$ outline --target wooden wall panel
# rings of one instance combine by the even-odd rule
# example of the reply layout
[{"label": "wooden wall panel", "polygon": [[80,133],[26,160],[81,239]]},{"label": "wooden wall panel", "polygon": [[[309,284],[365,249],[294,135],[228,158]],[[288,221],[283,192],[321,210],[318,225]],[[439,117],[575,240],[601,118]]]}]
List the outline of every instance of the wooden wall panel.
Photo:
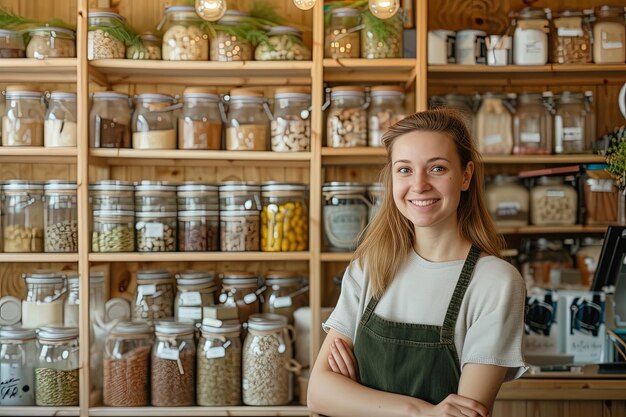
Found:
[{"label": "wooden wall panel", "polygon": [[[39,269],[44,269],[58,271],[77,270],[77,264],[69,263],[13,263],[7,262],[0,265],[0,297],[7,296],[13,296],[23,300],[26,295],[26,287],[22,275],[24,273],[29,273]],[[34,260],[37,255],[33,255]]]},{"label": "wooden wall panel", "polygon": [[5,7],[19,15],[43,21],[46,21],[52,18],[59,18],[70,24],[76,25],[76,20],[77,0],[71,0],[56,1],[46,0],[31,0],[27,1],[13,0],[0,0],[0,7]]}]

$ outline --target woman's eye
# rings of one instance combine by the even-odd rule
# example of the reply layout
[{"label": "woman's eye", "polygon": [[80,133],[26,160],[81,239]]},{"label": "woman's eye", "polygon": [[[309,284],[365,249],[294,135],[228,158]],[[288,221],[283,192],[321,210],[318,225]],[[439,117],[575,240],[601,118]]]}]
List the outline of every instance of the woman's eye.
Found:
[{"label": "woman's eye", "polygon": [[398,172],[401,173],[408,173],[410,172],[409,168],[403,167],[402,167],[398,169]]},{"label": "woman's eye", "polygon": [[431,171],[436,172],[445,172],[446,168],[441,166],[433,166],[435,167],[431,168]]}]

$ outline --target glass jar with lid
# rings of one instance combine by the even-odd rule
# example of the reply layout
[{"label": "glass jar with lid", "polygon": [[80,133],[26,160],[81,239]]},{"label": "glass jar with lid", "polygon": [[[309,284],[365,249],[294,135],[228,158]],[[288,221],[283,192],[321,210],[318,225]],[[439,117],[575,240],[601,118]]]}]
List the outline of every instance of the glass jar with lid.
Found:
[{"label": "glass jar with lid", "polygon": [[101,180],[89,185],[90,197],[90,203],[93,210],[123,210],[134,211],[134,187],[133,183],[129,181],[109,180]]},{"label": "glass jar with lid", "polygon": [[259,295],[265,291],[265,286],[260,286],[258,275],[248,272],[244,272],[233,271],[222,273],[222,289],[219,298],[219,303],[232,307],[237,307],[239,322],[243,323],[247,321],[249,316],[260,312],[260,304]]},{"label": "glass jar with lid", "polygon": [[29,58],[43,59],[48,58],[67,58],[76,57],[75,32],[72,30],[58,27],[47,26],[28,29],[29,40],[25,55]]},{"label": "glass jar with lid", "polygon": [[604,225],[615,224],[618,220],[618,201],[620,191],[614,178],[605,170],[607,166],[603,164],[590,164],[585,167],[585,174],[583,178],[583,186],[585,214],[585,224],[590,225]]},{"label": "glass jar with lid", "polygon": [[7,326],[0,328],[0,387],[2,387],[2,394],[0,398],[0,406],[35,406],[35,368],[37,364],[37,349],[35,339],[35,330],[18,327],[11,327]]},{"label": "glass jar with lid", "polygon": [[553,15],[551,35],[552,44],[551,53],[551,62],[561,64],[575,64],[588,63],[592,62],[591,37],[591,33],[590,18],[588,13],[578,10],[563,10]]},{"label": "glass jar with lid", "polygon": [[226,252],[256,251],[260,250],[259,228],[260,226],[260,211],[256,210],[230,210],[226,211],[222,210],[219,215],[220,219],[220,250]]},{"label": "glass jar with lid", "polygon": [[203,21],[196,13],[193,6],[169,6],[165,8],[164,17],[156,31],[163,31],[162,44],[162,59],[170,61],[206,61],[209,57],[209,38],[203,27]]},{"label": "glass jar with lid", "polygon": [[269,29],[267,43],[260,43],[255,50],[255,60],[260,61],[265,61],[280,60],[284,61],[299,60],[311,60],[311,51],[304,43],[302,37],[302,31],[294,27],[282,26],[274,26]]},{"label": "glass jar with lid", "polygon": [[219,222],[219,211],[195,210],[191,211],[178,211],[178,250],[182,252],[195,252],[218,251],[220,247]]},{"label": "glass jar with lid", "polygon": [[134,211],[126,210],[93,210],[93,221],[92,244],[91,248],[92,252],[133,252],[135,247],[135,215]]},{"label": "glass jar with lid", "polygon": [[24,40],[23,34],[20,32],[7,29],[0,29],[0,58],[23,58],[26,56]]},{"label": "glass jar with lid", "polygon": [[368,110],[368,146],[375,147],[383,147],[382,136],[390,127],[398,121],[407,116],[404,107],[404,95],[403,88],[399,86],[391,86],[385,85],[383,86],[375,86],[371,88],[370,96],[371,100]]},{"label": "glass jar with lid", "polygon": [[77,120],[76,93],[55,91],[51,93],[49,103],[44,122],[44,147],[77,147]]},{"label": "glass jar with lid", "polygon": [[45,182],[44,191],[44,252],[78,252],[78,235],[77,186],[76,182],[50,180]]},{"label": "glass jar with lid", "polygon": [[186,87],[183,93],[183,108],[178,120],[178,149],[194,149],[217,150],[221,149],[221,136],[222,122],[220,112],[221,101],[219,97],[214,89],[202,87]]},{"label": "glass jar with lid", "polygon": [[368,210],[370,203],[366,196],[366,188],[364,184],[345,182],[329,182],[322,187],[323,207],[323,219],[324,241],[328,251],[351,251],[356,248],[358,237],[367,224],[368,218]]},{"label": "glass jar with lid", "polygon": [[505,175],[496,175],[493,180],[486,188],[486,200],[488,209],[494,221],[498,227],[514,227],[527,226],[529,221],[529,191],[519,183],[517,177]]},{"label": "glass jar with lid", "polygon": [[331,11],[330,23],[326,30],[325,45],[325,58],[359,58],[361,42],[360,37],[361,24],[360,13],[359,9],[348,7],[337,8]]},{"label": "glass jar with lid", "polygon": [[57,272],[44,270],[38,270],[31,273],[26,273],[22,275],[26,285],[26,296],[22,304],[22,325],[26,328],[38,328],[44,326],[59,326],[63,325],[63,321],[64,299],[66,295],[65,277],[61,272]]},{"label": "glass jar with lid", "polygon": [[151,402],[153,406],[163,407],[186,406],[194,405],[195,397],[194,393],[195,383],[196,347],[194,337],[194,327],[192,323],[169,322],[160,322],[155,325],[156,340],[152,350],[151,371]]},{"label": "glass jar with lid", "polygon": [[177,190],[176,185],[165,181],[153,181],[145,180],[135,183],[135,207],[137,212],[177,212]]},{"label": "glass jar with lid", "polygon": [[228,108],[228,124],[226,128],[226,150],[246,150],[263,151],[267,149],[269,126],[269,121],[267,111],[265,107],[267,103],[262,91],[243,88],[237,88],[230,91],[230,100]]},{"label": "glass jar with lid", "polygon": [[624,7],[612,6],[603,6],[594,8],[593,13],[593,61],[598,64],[621,63],[625,63],[626,49],[626,31],[624,15],[626,11]]},{"label": "glass jar with lid", "polygon": [[219,210],[219,189],[217,185],[207,184],[189,181],[190,182],[185,182],[177,186],[177,193],[178,211],[184,211],[210,210],[212,211]]},{"label": "glass jar with lid", "polygon": [[79,305],[80,301],[79,294],[79,273],[76,271],[65,271],[66,285],[66,292],[67,296],[65,297],[63,315],[63,324],[67,327],[78,327],[79,323]]},{"label": "glass jar with lid", "polygon": [[39,362],[35,372],[35,393],[37,406],[79,406],[79,368],[80,364],[79,357],[78,329],[74,327],[43,327],[38,330],[38,354]]},{"label": "glass jar with lid", "polygon": [[505,96],[499,94],[487,93],[482,96],[482,103],[476,115],[475,126],[475,134],[479,152],[484,155],[506,155],[510,154],[513,146],[512,115],[508,109]]},{"label": "glass jar with lid", "polygon": [[215,36],[211,39],[210,52],[210,61],[217,61],[225,62],[236,61],[245,61],[252,60],[254,55],[254,47],[245,39],[241,38],[241,33],[246,31],[247,29],[242,30],[241,25],[245,18],[249,17],[249,14],[238,10],[227,10],[224,16],[216,22],[221,28],[221,30],[217,30]]},{"label": "glass jar with lid", "polygon": [[567,185],[562,177],[547,177],[545,176],[538,179],[535,186],[531,188],[530,194],[531,202],[531,221],[533,225],[542,226],[561,226],[572,225],[576,223],[577,209],[577,192],[572,186]]},{"label": "glass jar with lid", "polygon": [[224,211],[231,210],[244,210],[259,211],[262,209],[261,200],[261,185],[255,182],[245,181],[225,181],[219,185],[219,208]]},{"label": "glass jar with lid", "polygon": [[44,217],[43,202],[44,184],[36,181],[20,180],[9,180],[3,186],[3,246],[5,252],[43,252]]},{"label": "glass jar with lid", "polygon": [[131,148],[130,122],[131,116],[131,103],[128,95],[121,93],[110,91],[92,93],[93,97],[89,123],[89,133],[90,147],[101,148]]},{"label": "glass jar with lid", "polygon": [[558,95],[556,111],[554,118],[555,127],[554,128],[555,143],[554,150],[556,154],[571,153],[584,153],[591,152],[593,148],[592,136],[590,134],[590,126],[588,125],[591,121],[589,114],[589,104],[584,94],[565,91]]},{"label": "glass jar with lid", "polygon": [[582,242],[581,246],[576,253],[576,263],[577,267],[581,273],[581,285],[586,288],[589,288],[592,282],[595,272],[597,268],[603,244],[603,239],[589,237],[585,237]]},{"label": "glass jar with lid", "polygon": [[174,317],[174,281],[168,271],[160,270],[138,270],[136,274],[137,282],[137,286],[134,298],[135,302],[133,307],[132,316],[133,320],[145,320],[149,321]]},{"label": "glass jar with lid", "polygon": [[274,182],[267,182],[262,185],[262,200],[263,208],[261,214],[261,250],[270,252],[303,251],[308,250],[308,209],[306,201],[306,185]]},{"label": "glass jar with lid", "polygon": [[556,240],[549,240],[541,238],[531,243],[531,250],[529,258],[530,285],[542,287],[555,288],[561,283],[561,271],[566,268],[573,268],[573,260],[569,253],[563,247],[562,241]]},{"label": "glass jar with lid", "polygon": [[395,15],[389,18],[382,20],[373,15],[369,12],[366,13],[360,37],[361,43],[360,50],[361,58],[373,59],[396,58],[403,58],[404,47],[403,42],[403,38],[404,24],[403,20],[404,13],[400,9]]},{"label": "glass jar with lid", "polygon": [[265,275],[265,284],[267,288],[263,294],[262,312],[279,314],[285,316],[290,324],[294,324],[294,313],[297,309],[308,305],[308,294],[309,286],[306,278],[297,272],[285,271],[268,271]]},{"label": "glass jar with lid", "polygon": [[141,211],[136,211],[135,214],[136,221],[135,225],[136,233],[136,248],[138,252],[172,252],[176,251],[177,234],[177,211],[169,212],[153,211],[149,212]]},{"label": "glass jar with lid", "polygon": [[126,53],[126,59],[151,60],[162,60],[162,55],[161,50],[162,40],[157,36],[149,32],[147,32],[140,35],[142,46],[136,46],[132,45],[127,48]]},{"label": "glass jar with lid", "polygon": [[382,183],[373,183],[368,186],[367,189],[369,197],[371,204],[369,207],[368,216],[368,222],[371,222],[379,210],[382,204],[384,197],[384,187]]},{"label": "glass jar with lid", "polygon": [[43,146],[43,126],[45,111],[42,101],[42,94],[37,91],[28,90],[26,86],[12,85],[6,87],[6,103],[2,126],[2,146]]},{"label": "glass jar with lid", "polygon": [[204,271],[188,270],[176,274],[177,291],[175,301],[175,321],[191,321],[199,324],[202,320],[202,312],[203,307],[215,305],[215,295],[217,288],[213,271]]},{"label": "glass jar with lid", "polygon": [[332,88],[331,96],[331,103],[327,118],[327,146],[337,148],[367,146],[367,112],[365,109],[365,88],[358,86],[339,86]]},{"label": "glass jar with lid", "polygon": [[310,150],[311,131],[310,124],[310,111],[311,99],[310,90],[297,87],[284,87],[275,89],[274,102],[274,108],[273,117],[271,121],[271,150],[277,152],[298,152]]},{"label": "glass jar with lid", "polygon": [[196,392],[197,404],[203,406],[234,406],[241,405],[241,368],[242,346],[240,338],[240,324],[236,322],[232,323],[224,323],[219,327],[205,325],[201,326],[201,337],[198,344],[197,359],[197,377]]},{"label": "glass jar with lid", "polygon": [[174,98],[168,95],[160,94],[139,94],[136,98],[136,104],[131,121],[133,134],[132,135],[132,144],[134,149],[176,149],[177,145],[176,124],[176,116],[174,112]]},{"label": "glass jar with lid", "polygon": [[106,338],[104,356],[103,405],[117,407],[136,407],[149,405],[150,391],[150,366],[151,352],[154,339],[152,328],[148,323],[140,322],[122,322],[115,325]]},{"label": "glass jar with lid", "polygon": [[548,45],[549,21],[545,11],[542,9],[527,7],[516,13],[516,20],[512,23],[516,26],[513,36],[513,61],[514,65],[545,65],[548,61]]},{"label": "glass jar with lid", "polygon": [[89,25],[87,44],[87,52],[88,60],[107,59],[124,59],[126,50],[124,40],[110,34],[125,24],[125,19],[120,15],[109,9],[91,9],[88,14],[88,27]]},{"label": "glass jar with lid", "polygon": [[517,96],[517,107],[513,116],[514,154],[550,154],[552,151],[552,117],[541,93],[522,93]]}]

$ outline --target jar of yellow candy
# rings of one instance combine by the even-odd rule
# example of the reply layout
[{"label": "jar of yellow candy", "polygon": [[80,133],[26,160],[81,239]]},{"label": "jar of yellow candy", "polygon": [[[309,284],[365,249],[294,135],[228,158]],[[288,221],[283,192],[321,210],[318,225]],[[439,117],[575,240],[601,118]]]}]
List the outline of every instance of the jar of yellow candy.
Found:
[{"label": "jar of yellow candy", "polygon": [[271,252],[302,251],[308,250],[308,211],[305,184],[298,184],[274,182],[265,182],[262,187],[261,238],[261,250]]}]

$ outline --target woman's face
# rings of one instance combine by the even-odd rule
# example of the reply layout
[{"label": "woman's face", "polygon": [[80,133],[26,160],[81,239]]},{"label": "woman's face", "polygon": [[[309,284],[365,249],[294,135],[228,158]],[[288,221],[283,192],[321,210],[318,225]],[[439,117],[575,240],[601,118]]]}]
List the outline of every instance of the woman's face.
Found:
[{"label": "woman's face", "polygon": [[461,192],[468,189],[474,167],[471,161],[463,171],[452,137],[439,132],[417,131],[402,135],[394,141],[391,152],[393,193],[394,201],[399,210],[417,229],[431,227],[442,228],[457,227],[457,213]]}]

